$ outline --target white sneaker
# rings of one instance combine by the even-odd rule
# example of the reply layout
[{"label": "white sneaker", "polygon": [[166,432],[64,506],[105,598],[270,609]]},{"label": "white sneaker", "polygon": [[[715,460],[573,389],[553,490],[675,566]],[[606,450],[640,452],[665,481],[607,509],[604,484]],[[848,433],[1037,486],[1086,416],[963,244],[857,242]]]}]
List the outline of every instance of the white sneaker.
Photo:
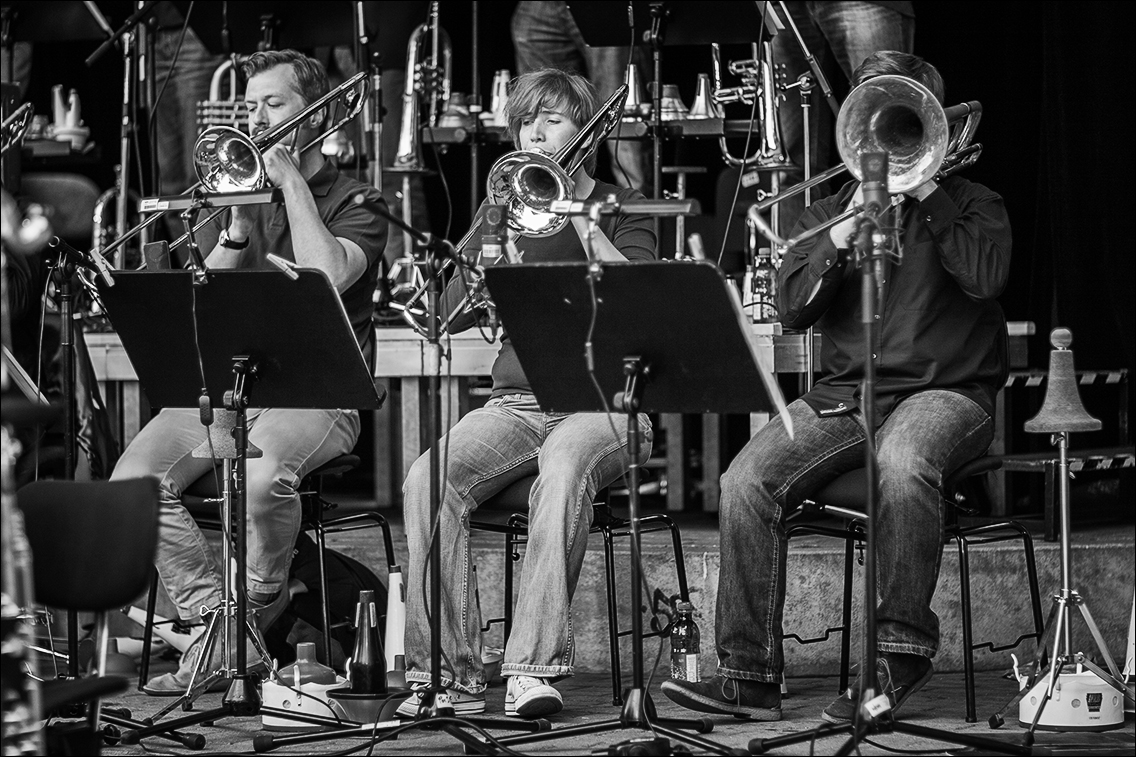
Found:
[{"label": "white sneaker", "polygon": [[[485,698],[484,693],[472,694],[448,687],[440,697],[447,697],[456,715],[475,715],[485,713]],[[422,697],[428,685],[417,683],[412,685],[413,693],[396,709],[396,715],[401,718],[408,719],[413,719],[417,717],[422,703]]]},{"label": "white sneaker", "polygon": [[519,675],[508,676],[507,690],[505,702],[505,715],[513,717],[535,718],[559,712],[563,707],[562,695],[546,681],[548,679]]}]

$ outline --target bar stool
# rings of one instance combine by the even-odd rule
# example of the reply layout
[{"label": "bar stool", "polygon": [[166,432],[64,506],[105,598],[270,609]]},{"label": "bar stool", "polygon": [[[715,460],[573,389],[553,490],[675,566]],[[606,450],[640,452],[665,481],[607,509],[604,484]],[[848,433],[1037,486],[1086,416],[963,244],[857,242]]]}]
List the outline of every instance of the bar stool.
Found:
[{"label": "bar stool", "polygon": [[[512,625],[513,563],[520,560],[519,548],[527,539],[529,494],[537,476],[533,475],[520,479],[479,505],[470,520],[470,528],[504,534],[505,598],[503,616],[486,621],[485,630],[494,623],[503,622],[505,640],[509,637]],[[631,634],[631,630],[620,630],[619,624],[615,567],[614,538],[631,536],[631,521],[613,515],[604,490],[593,502],[593,521],[589,532],[603,535],[612,680],[613,706],[623,704],[620,662],[619,639]],[[652,514],[640,518],[640,534],[666,530],[670,532],[681,601],[690,601],[680,532],[667,514]],[[644,638],[662,636],[664,629],[655,628],[652,632],[642,634]]]},{"label": "bar stool", "polygon": [[[315,532],[317,544],[321,584],[321,609],[323,617],[325,660],[331,660],[331,624],[325,556],[327,534],[377,527],[381,530],[388,568],[395,566],[395,556],[390,526],[374,502],[354,502],[344,505],[328,501],[323,495],[325,477],[340,477],[357,467],[361,461],[355,454],[344,454],[331,459],[302,478],[297,490],[301,501],[301,530]],[[217,489],[217,477],[207,473],[189,486],[183,494],[183,504],[201,529],[218,531],[222,530],[218,507],[220,495]],[[151,582],[143,643],[144,652],[140,669],[139,690],[147,683],[149,668],[149,652],[153,631],[153,621],[157,595],[157,580]]]},{"label": "bar stool", "polygon": [[[1017,521],[1007,520],[963,527],[958,522],[959,514],[975,515],[977,511],[966,507],[960,491],[961,483],[972,476],[998,469],[1002,464],[1001,456],[987,455],[966,463],[946,478],[941,488],[947,508],[944,538],[954,540],[958,550],[966,699],[966,722],[977,722],[973,652],[981,647],[993,652],[1010,650],[1029,638],[1039,639],[1044,629],[1032,535]],[[1030,597],[1034,631],[1018,636],[1011,644],[996,645],[993,641],[974,642],[969,557],[969,546],[1004,541],[1021,541]],[[808,512],[825,512],[851,519],[846,530],[798,523],[786,530],[790,537],[810,533],[846,539],[843,613],[841,625],[827,629],[822,637],[802,639],[797,634],[784,634],[800,643],[812,643],[826,640],[832,632],[842,632],[841,661],[841,692],[847,688],[849,675],[852,576],[854,544],[862,548],[864,537],[865,469],[859,468],[839,476],[818,492],[801,510]]]}]

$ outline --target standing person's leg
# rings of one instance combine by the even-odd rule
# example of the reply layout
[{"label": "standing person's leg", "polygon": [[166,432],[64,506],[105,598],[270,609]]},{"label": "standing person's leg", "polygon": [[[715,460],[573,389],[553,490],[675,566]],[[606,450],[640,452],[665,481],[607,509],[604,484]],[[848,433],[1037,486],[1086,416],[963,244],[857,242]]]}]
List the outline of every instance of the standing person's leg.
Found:
[{"label": "standing person's leg", "polygon": [[[640,65],[639,50],[625,47],[586,47],[582,49],[586,60],[588,77],[597,89],[599,104],[603,103],[624,83],[626,68],[629,63]],[[649,153],[644,142],[627,139],[607,139],[606,143],[612,160],[612,175],[615,183],[625,187],[637,189],[646,193],[650,191],[649,172]]]},{"label": "standing person's leg", "polygon": [[889,50],[911,53],[913,49],[915,22],[913,17],[903,15],[897,11],[872,2],[853,1],[849,2],[827,2],[815,3],[814,20],[826,38],[838,64],[849,79],[865,58],[878,51]]},{"label": "standing person's leg", "polygon": [[360,421],[358,410],[266,409],[249,413],[249,442],[262,451],[262,457],[248,459],[246,474],[247,508],[247,592],[250,610],[259,612],[258,625],[264,632],[288,604],[286,588],[293,550],[300,527],[301,509],[297,488],[304,476],[324,463],[353,449],[359,435]]},{"label": "standing person's leg", "polygon": [[720,517],[721,567],[717,597],[715,633],[719,663],[716,677],[704,682],[667,681],[662,689],[671,699],[694,710],[762,720],[780,720],[780,682],[783,676],[782,621],[785,592],[786,540],[784,522],[804,498],[840,474],[862,464],[864,431],[858,413],[819,418],[805,402],[798,400],[789,405],[794,431],[792,439],[778,416],[752,437],[723,476]]},{"label": "standing person's leg", "polygon": [[[977,403],[955,392],[936,390],[921,392],[903,400],[889,416],[877,434],[877,455],[880,472],[880,500],[876,516],[877,648],[881,655],[877,666],[878,690],[888,695],[894,710],[930,679],[933,671],[931,660],[939,646],[939,622],[930,605],[936,588],[943,547],[943,515],[941,486],[946,474],[986,452],[993,438],[993,421]],[[861,684],[860,680],[825,710],[822,717],[831,722],[846,722],[855,716]]]},{"label": "standing person's leg", "polygon": [[[625,418],[598,413],[577,413],[565,416],[552,414],[543,415],[546,435],[539,452],[539,472],[530,495],[528,536],[511,634],[504,655],[502,674],[510,679],[506,700],[506,714],[533,718],[561,710],[562,696],[548,684],[548,680],[571,675],[575,648],[573,638],[571,603],[585,556],[592,517],[591,504],[597,493],[627,470],[629,463],[627,425]],[[649,457],[654,436],[647,416],[638,416],[641,444],[638,462],[642,465]]]},{"label": "standing person's leg", "polygon": [[515,49],[517,75],[548,67],[586,75],[584,58],[577,40],[579,35],[564,2],[545,2],[530,0],[523,0],[516,5],[511,21],[511,33]]},{"label": "standing person's leg", "polygon": [[427,605],[430,588],[428,565],[432,538],[440,544],[441,570],[441,682],[458,695],[462,713],[483,711],[486,682],[481,657],[481,638],[470,578],[469,517],[480,503],[519,478],[535,473],[541,440],[539,411],[531,394],[492,398],[485,406],[466,415],[433,448],[441,450],[442,485],[437,527],[431,520],[430,451],[414,462],[404,485],[404,513],[408,542],[406,650],[407,681],[429,683],[431,636]]}]

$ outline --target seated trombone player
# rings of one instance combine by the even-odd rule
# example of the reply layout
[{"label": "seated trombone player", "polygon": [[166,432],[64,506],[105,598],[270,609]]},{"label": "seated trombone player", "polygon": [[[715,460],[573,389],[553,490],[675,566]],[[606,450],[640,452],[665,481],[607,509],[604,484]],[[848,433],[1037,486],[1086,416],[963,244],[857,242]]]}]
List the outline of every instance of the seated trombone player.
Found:
[{"label": "seated trombone player", "polygon": [[[1007,375],[1006,326],[997,298],[1008,280],[1011,246],[1010,226],[1001,197],[985,187],[954,175],[941,180],[920,178],[897,209],[902,235],[902,264],[886,263],[876,352],[876,439],[879,474],[879,505],[876,516],[878,663],[821,713],[826,721],[840,724],[855,719],[866,674],[876,676],[871,686],[897,708],[931,678],[940,638],[938,619],[929,606],[936,587],[943,541],[940,484],[955,468],[985,452],[992,441],[995,398]],[[722,556],[715,634],[719,663],[715,677],[700,682],[666,681],[661,688],[669,698],[693,710],[770,721],[781,718],[782,622],[786,582],[785,518],[833,478],[864,465],[865,427],[860,401],[865,359],[859,275],[848,248],[857,220],[854,216],[790,248],[778,273],[781,323],[800,330],[813,325],[823,334],[821,377],[812,390],[788,406],[796,435],[792,436],[776,416],[751,439],[722,476],[720,531]],[[943,82],[935,67],[910,54],[884,50],[868,57],[854,73],[855,85],[883,75],[912,78],[943,103]],[[816,227],[862,201],[862,188],[854,181],[806,210],[793,233]]]},{"label": "seated trombone player", "polygon": [[[574,646],[571,619],[571,602],[586,551],[594,495],[628,469],[626,425],[614,424],[602,413],[546,413],[541,410],[509,340],[505,336],[492,369],[493,393],[484,407],[466,414],[433,448],[445,450],[439,521],[434,537],[441,543],[441,608],[428,608],[441,613],[442,683],[458,715],[484,712],[486,680],[482,663],[480,629],[470,581],[469,515],[485,500],[521,478],[536,474],[529,501],[529,535],[513,620],[501,670],[507,681],[505,715],[534,718],[560,711],[563,697],[550,683],[572,674]],[[589,123],[597,110],[595,87],[579,75],[546,68],[515,78],[507,105],[508,132],[517,149],[555,156]],[[407,679],[422,691],[431,679],[429,618],[426,607],[428,555],[432,536],[429,451],[415,461],[404,484],[404,509],[409,546],[406,638]],[[595,239],[595,255],[603,261],[650,260],[656,258],[656,241],[649,216],[603,215]],[[576,216],[554,235],[538,238],[520,236],[515,242],[523,263],[586,260],[587,224]],[[613,194],[619,202],[644,198],[641,193],[594,179],[595,139],[586,159],[570,176],[575,198],[599,201]],[[459,275],[446,290],[443,320],[465,292]],[[644,440],[640,464],[649,456],[652,434],[648,417],[638,416]],[[415,717],[425,698],[416,694],[399,707],[400,716]],[[451,323],[451,331],[471,327],[476,316],[468,313]],[[548,349],[564,349],[554,334],[549,334]]]},{"label": "seated trombone player", "polygon": [[[373,350],[372,299],[388,228],[379,210],[384,200],[376,190],[342,174],[315,149],[295,150],[282,141],[263,152],[268,179],[283,192],[284,204],[233,206],[197,235],[209,268],[272,269],[266,258],[270,252],[301,267],[323,270],[338,292],[369,365]],[[247,602],[262,632],[288,604],[287,577],[300,522],[300,504],[295,487],[309,471],[354,447],[361,426],[358,411],[343,409],[256,409],[248,411],[249,442],[263,451],[263,457],[247,460]],[[182,620],[192,622],[223,601],[221,573],[200,530],[180,502],[183,490],[214,467],[212,461],[190,455],[207,437],[197,409],[166,408],[150,421],[126,449],[111,478],[159,477],[161,502],[157,570]],[[294,50],[256,52],[240,64],[247,84],[244,96],[250,134],[256,136],[298,115],[330,90],[326,73],[321,63]],[[199,642],[184,654],[178,671],[152,679],[144,690],[151,695],[178,695],[186,689],[200,652]],[[301,120],[291,141],[302,147],[317,137],[328,114],[322,107]]]}]

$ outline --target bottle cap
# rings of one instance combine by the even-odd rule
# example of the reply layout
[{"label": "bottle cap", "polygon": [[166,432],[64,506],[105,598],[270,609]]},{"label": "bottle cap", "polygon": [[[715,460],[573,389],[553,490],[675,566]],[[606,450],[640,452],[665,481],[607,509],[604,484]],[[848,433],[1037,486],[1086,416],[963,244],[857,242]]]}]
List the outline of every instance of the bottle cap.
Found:
[{"label": "bottle cap", "polygon": [[681,601],[675,604],[676,611],[681,612],[693,612],[694,608],[693,604],[689,602]]}]

